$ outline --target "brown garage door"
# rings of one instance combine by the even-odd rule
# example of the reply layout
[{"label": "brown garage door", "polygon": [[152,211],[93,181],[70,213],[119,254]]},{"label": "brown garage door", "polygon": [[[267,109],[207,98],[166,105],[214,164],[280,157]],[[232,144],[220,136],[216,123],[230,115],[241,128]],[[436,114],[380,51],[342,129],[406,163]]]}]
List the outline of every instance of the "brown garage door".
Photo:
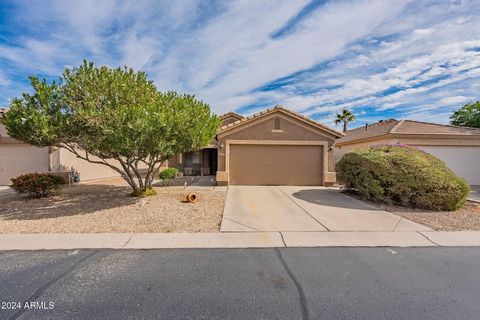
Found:
[{"label": "brown garage door", "polygon": [[235,185],[322,185],[323,159],[323,147],[318,145],[314,146],[310,145],[250,145],[232,144],[230,147],[229,174],[230,184]]}]

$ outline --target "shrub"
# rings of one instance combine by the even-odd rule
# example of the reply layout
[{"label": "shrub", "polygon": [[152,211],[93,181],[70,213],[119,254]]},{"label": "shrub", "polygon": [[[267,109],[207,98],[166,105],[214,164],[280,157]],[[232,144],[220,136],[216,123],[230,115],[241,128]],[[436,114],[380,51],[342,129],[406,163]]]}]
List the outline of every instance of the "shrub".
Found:
[{"label": "shrub", "polygon": [[65,178],[61,176],[49,173],[32,173],[28,174],[22,175],[15,178],[11,179],[12,183],[11,188],[20,193],[29,193],[33,197],[45,197],[49,196],[55,192],[60,189],[61,185],[66,183]]},{"label": "shrub", "polygon": [[172,167],[173,168],[168,168],[160,172],[160,178],[164,180],[174,179],[178,171],[177,169]]},{"label": "shrub", "polygon": [[443,161],[425,152],[413,147],[398,145],[379,145],[381,146],[362,147],[345,154],[336,166],[339,181],[345,184],[346,189],[353,189],[365,198],[373,201],[382,202],[417,208],[452,211],[462,207],[470,190],[470,186],[464,178],[458,176],[446,166]]},{"label": "shrub", "polygon": [[155,195],[158,193],[151,187],[147,187],[144,189],[138,189],[132,192],[131,195],[131,196],[136,197],[146,197]]}]

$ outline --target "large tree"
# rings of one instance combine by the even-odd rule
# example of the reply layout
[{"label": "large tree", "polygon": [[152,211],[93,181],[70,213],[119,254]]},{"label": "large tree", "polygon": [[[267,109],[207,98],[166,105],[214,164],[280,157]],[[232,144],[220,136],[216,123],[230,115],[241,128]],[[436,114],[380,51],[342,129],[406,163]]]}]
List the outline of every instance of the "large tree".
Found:
[{"label": "large tree", "polygon": [[450,118],[451,120],[451,124],[460,126],[473,127],[480,128],[480,100],[475,102],[469,103],[466,104],[458,110],[454,112]]},{"label": "large tree", "polygon": [[347,131],[347,127],[349,123],[354,121],[356,118],[356,117],[350,110],[346,109],[342,109],[341,113],[337,113],[334,121],[335,125],[342,124],[343,124],[343,132],[345,132]]},{"label": "large tree", "polygon": [[151,181],[158,171],[162,163],[177,153],[199,150],[210,142],[216,134],[221,121],[213,114],[206,103],[196,100],[194,96],[172,92],[163,93],[158,91],[152,81],[148,80],[145,72],[136,72],[127,67],[119,68],[97,67],[92,63],[84,61],[82,65],[73,69],[67,68],[58,81],[49,83],[36,77],[30,77],[33,93],[23,93],[22,97],[13,99],[2,121],[12,137],[36,146],[57,146],[65,148],[80,158],[90,162],[106,166],[118,172],[129,185],[135,195],[143,195],[151,186]]}]

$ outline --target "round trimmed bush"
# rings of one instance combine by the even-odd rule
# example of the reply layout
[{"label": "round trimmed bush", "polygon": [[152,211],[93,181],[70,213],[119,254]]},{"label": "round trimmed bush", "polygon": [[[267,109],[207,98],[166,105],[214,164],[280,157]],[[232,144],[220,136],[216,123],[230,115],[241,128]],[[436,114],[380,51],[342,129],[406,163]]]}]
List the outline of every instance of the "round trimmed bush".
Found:
[{"label": "round trimmed bush", "polygon": [[160,172],[159,177],[160,175],[160,179],[165,180],[174,179],[178,171],[177,169],[172,167],[173,168],[168,168]]},{"label": "round trimmed bush", "polygon": [[439,159],[414,147],[399,145],[378,145],[380,146],[361,147],[345,154],[336,166],[338,180],[348,189],[352,189],[365,198],[374,201],[395,204],[409,207],[452,211],[462,207],[470,190],[470,186],[464,178],[458,176]]},{"label": "round trimmed bush", "polygon": [[47,197],[51,195],[60,189],[61,185],[67,183],[64,177],[55,174],[47,173],[30,173],[28,174],[22,175],[15,178],[11,179],[12,183],[10,187],[14,190],[19,193],[29,193],[33,197]]}]

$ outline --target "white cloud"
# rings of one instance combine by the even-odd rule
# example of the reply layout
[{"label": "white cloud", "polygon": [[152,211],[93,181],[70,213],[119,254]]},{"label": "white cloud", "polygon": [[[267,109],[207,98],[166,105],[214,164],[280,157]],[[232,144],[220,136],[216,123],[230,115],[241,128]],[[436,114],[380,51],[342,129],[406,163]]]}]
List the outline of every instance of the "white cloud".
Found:
[{"label": "white cloud", "polygon": [[458,96],[451,96],[453,97],[449,97],[441,99],[440,102],[444,104],[458,104],[463,103],[471,100],[475,98],[474,97]]},{"label": "white cloud", "polygon": [[0,87],[5,87],[10,85],[11,83],[11,82],[1,71],[0,74]]},{"label": "white cloud", "polygon": [[[24,29],[12,27],[11,31],[24,30],[0,44],[0,99],[5,100],[12,95],[18,95],[26,86],[17,79],[32,73],[54,76],[59,74],[65,65],[76,66],[83,58],[111,66],[126,65],[147,71],[161,89],[190,92],[209,103],[217,113],[248,107],[251,113],[268,104],[280,104],[330,123],[334,111],[347,106],[362,115],[362,121],[388,117],[420,116],[439,120],[439,114],[446,114],[454,107],[478,96],[480,73],[480,3],[473,1],[463,1],[458,4],[437,1],[353,0],[330,1],[318,6],[302,17],[292,19],[309,4],[309,0],[279,0],[265,1],[243,0],[214,3],[190,0],[169,2],[159,2],[151,0],[128,2],[116,0],[95,1],[91,0],[80,1],[52,0],[47,5],[43,2],[19,3],[17,9],[9,15],[12,25],[21,25]],[[288,84],[262,91],[257,89],[286,77]],[[279,30],[285,30],[280,36],[271,36]]]}]

